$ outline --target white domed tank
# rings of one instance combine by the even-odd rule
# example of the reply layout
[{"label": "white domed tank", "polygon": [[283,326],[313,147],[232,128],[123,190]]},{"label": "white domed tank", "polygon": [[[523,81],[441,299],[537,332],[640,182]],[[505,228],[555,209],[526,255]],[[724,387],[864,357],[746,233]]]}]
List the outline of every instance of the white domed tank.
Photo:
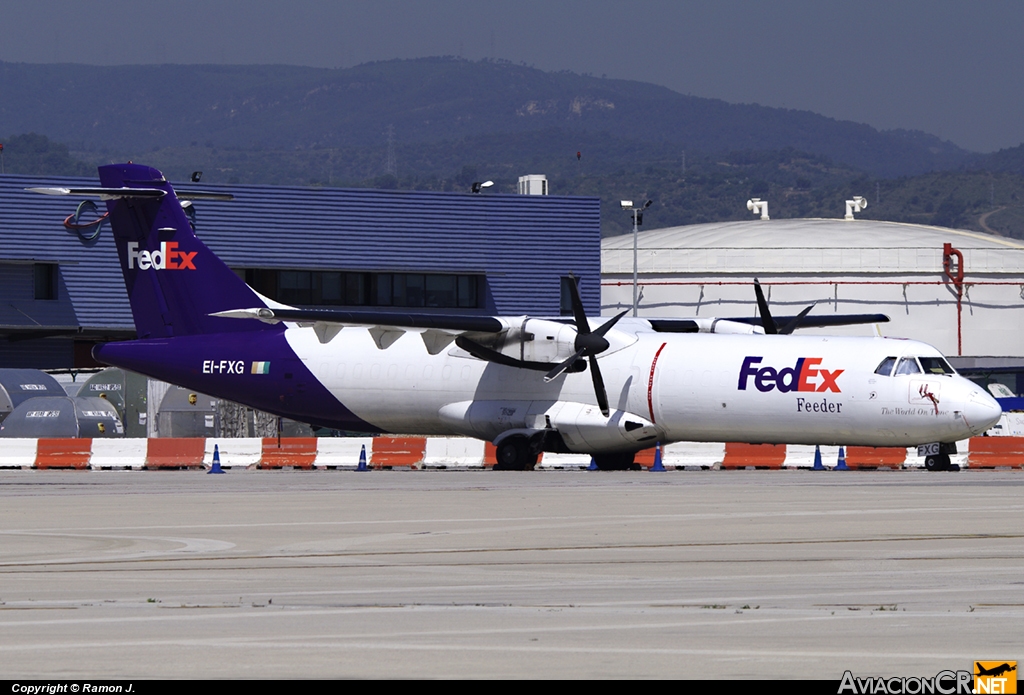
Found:
[{"label": "white domed tank", "polygon": [[124,429],[116,409],[106,399],[63,396],[46,396],[26,400],[16,407],[0,425],[0,438],[116,438],[124,436]]},{"label": "white domed tank", "polygon": [[0,369],[0,424],[10,415],[12,411],[28,399],[45,396],[54,397],[66,396],[65,391],[57,381],[47,373],[33,369]]}]

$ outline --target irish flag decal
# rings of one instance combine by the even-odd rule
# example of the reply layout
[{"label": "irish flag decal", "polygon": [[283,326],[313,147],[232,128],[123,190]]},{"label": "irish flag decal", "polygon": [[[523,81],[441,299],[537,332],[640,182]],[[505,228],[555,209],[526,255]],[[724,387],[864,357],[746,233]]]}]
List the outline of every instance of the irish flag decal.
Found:
[{"label": "irish flag decal", "polygon": [[270,361],[255,361],[252,363],[251,372],[253,374],[269,374],[270,368]]}]

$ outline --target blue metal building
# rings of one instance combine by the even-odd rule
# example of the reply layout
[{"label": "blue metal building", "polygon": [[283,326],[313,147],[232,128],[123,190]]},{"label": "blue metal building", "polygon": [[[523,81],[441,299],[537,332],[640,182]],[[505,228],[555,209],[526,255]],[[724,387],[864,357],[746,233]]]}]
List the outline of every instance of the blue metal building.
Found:
[{"label": "blue metal building", "polygon": [[[234,194],[233,202],[195,201],[194,222],[198,236],[256,289],[283,302],[300,305],[510,315],[528,314],[554,316],[565,313],[565,278],[571,273],[580,279],[581,296],[589,314],[600,312],[600,223],[598,198],[531,195],[507,195],[359,189],[176,184],[176,188],[200,189]],[[0,367],[64,368],[91,365],[90,348],[98,341],[134,338],[134,326],[108,223],[93,224],[106,210],[102,203],[92,206],[81,199],[30,194],[24,188],[97,186],[97,179],[0,175]]]}]

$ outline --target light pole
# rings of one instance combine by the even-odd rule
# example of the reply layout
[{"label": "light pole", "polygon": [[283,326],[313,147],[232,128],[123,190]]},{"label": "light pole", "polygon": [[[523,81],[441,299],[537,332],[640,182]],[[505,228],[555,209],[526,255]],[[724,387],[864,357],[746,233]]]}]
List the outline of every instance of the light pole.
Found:
[{"label": "light pole", "polygon": [[643,215],[643,211],[651,205],[653,201],[648,199],[642,206],[634,206],[632,200],[622,200],[620,203],[622,209],[631,212],[633,220],[633,292],[632,313],[633,317],[637,317],[638,305],[638,227],[642,225]]}]

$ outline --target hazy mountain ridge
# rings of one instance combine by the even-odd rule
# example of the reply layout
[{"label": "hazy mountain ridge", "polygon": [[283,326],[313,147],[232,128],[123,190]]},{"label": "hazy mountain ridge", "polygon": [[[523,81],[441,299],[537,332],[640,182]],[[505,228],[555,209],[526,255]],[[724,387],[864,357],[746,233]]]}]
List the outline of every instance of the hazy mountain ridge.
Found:
[{"label": "hazy mountain ridge", "polygon": [[[191,170],[205,170],[204,183],[298,184],[468,191],[473,180],[495,180],[492,193],[513,193],[519,174],[547,173],[553,194],[600,196],[603,234],[627,232],[628,221],[618,208],[619,198],[654,199],[646,224],[660,227],[749,217],[746,198],[768,198],[773,217],[838,217],[850,195],[865,195],[871,203],[864,217],[960,227],[1024,238],[1024,145],[988,155],[972,154],[924,132],[904,130],[881,131],[804,112],[689,97],[658,86],[563,72],[549,73],[507,63],[471,62],[444,58],[366,64],[343,71],[282,66],[65,66],[0,64],[0,128],[43,132],[54,141],[32,134],[7,139],[6,173],[81,175],[108,161],[132,159],[160,168],[171,180],[186,180]],[[387,126],[393,125],[394,172],[387,171]]]},{"label": "hazy mountain ridge", "polygon": [[385,142],[387,125],[392,124],[398,143],[440,142],[491,133],[504,134],[555,128],[581,134],[603,132],[632,141],[670,143],[669,148],[711,152],[793,149],[820,154],[880,176],[908,175],[966,164],[977,156],[934,136],[912,131],[879,131],[867,125],[832,119],[809,112],[726,102],[680,94],[656,85],[560,72],[553,73],[504,62],[433,58],[372,63],[336,70],[282,66],[219,66],[215,65],[101,66],[0,63],[0,121],[8,133],[36,131],[81,150],[164,148],[200,144],[221,148],[269,149],[355,147]]}]

